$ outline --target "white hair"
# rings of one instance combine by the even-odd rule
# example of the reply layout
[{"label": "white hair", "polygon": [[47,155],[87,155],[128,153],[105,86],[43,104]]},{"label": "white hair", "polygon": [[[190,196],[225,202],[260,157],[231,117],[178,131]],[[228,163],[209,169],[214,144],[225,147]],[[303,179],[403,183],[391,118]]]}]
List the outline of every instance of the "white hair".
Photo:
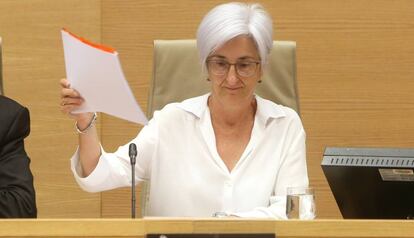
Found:
[{"label": "white hair", "polygon": [[260,56],[262,66],[266,65],[268,56],[273,46],[272,31],[272,19],[260,4],[250,4],[233,2],[219,5],[212,9],[203,19],[199,26],[197,33],[197,45],[202,66],[203,72],[206,72],[206,61],[209,55],[228,41],[240,35],[248,35],[254,40]]}]

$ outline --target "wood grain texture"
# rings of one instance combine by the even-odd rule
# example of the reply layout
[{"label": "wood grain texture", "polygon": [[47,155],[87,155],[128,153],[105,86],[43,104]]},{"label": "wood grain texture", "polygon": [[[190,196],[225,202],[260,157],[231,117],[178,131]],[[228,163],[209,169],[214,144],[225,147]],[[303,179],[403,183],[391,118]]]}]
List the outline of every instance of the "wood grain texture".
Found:
[{"label": "wood grain texture", "polygon": [[[279,40],[292,40],[297,42],[298,76],[302,118],[307,133],[308,165],[311,185],[316,188],[318,218],[337,218],[341,216],[320,167],[323,151],[326,146],[367,146],[414,147],[414,122],[414,106],[412,92],[414,88],[414,40],[414,2],[409,0],[388,1],[384,0],[311,0],[283,0],[273,1],[260,1],[274,18],[274,39]],[[172,1],[162,1],[102,0],[102,40],[119,50],[126,75],[140,104],[146,109],[149,82],[152,70],[152,40],[157,39],[171,39],[194,38],[198,24],[206,12],[221,1],[192,1],[188,0]],[[121,121],[105,117],[102,135],[105,146],[112,149],[134,137],[140,129]],[[104,194],[102,200],[102,207],[115,202],[113,196],[109,197]]]},{"label": "wood grain texture", "polygon": [[[261,2],[274,18],[275,40],[292,40],[297,42],[298,78],[302,117],[307,134],[308,164],[311,183],[316,189],[318,218],[340,218],[340,214],[320,167],[324,146],[369,146],[414,147],[414,106],[412,93],[414,86],[414,1],[408,0],[312,0],[266,0]],[[89,39],[111,45],[119,51],[125,74],[141,106],[146,109],[148,91],[152,70],[152,42],[156,39],[173,39],[194,38],[197,27],[206,12],[221,1],[205,0],[154,1],[114,0],[62,0],[58,2],[50,0],[33,0],[23,1],[1,0],[0,5],[0,34],[3,39],[4,93],[30,108],[32,121],[32,132],[26,144],[32,163],[40,217],[101,217],[129,217],[129,189],[123,189],[99,194],[89,194],[80,190],[76,184],[69,169],[69,161],[77,142],[72,121],[59,112],[59,79],[65,75],[62,49],[59,30],[63,26]],[[102,143],[107,151],[112,151],[136,136],[141,127],[105,115],[100,118]]]},{"label": "wood grain texture", "polygon": [[[153,40],[158,39],[175,39],[194,38],[196,29],[205,11],[201,9],[193,11],[187,1],[178,1],[174,2],[168,1],[102,1],[102,40],[103,42],[116,48],[119,53],[123,66],[124,72],[140,105],[141,105],[146,112],[149,84],[152,72],[152,58]],[[132,124],[106,115],[103,119],[102,136],[102,142],[105,148],[109,151],[114,150],[120,145],[126,143],[136,136],[141,128]],[[122,190],[102,193],[102,217],[129,217],[129,203],[118,203],[119,199],[124,202],[130,192],[127,188]],[[197,1],[197,5],[202,5],[205,10],[210,8],[215,4],[208,1]],[[107,206],[112,206],[116,203],[119,209],[106,209]]]},{"label": "wood grain texture", "polygon": [[60,34],[60,28],[66,27],[80,35],[84,35],[93,40],[100,42],[100,0],[63,0],[59,1],[49,0],[35,0],[19,1],[5,0],[0,2],[0,34],[3,39],[3,55],[4,83],[5,95],[15,99],[30,109],[31,119],[31,133],[26,142],[26,149],[32,161],[31,168],[34,175],[39,217],[100,217],[100,194],[89,194],[80,190],[71,173],[69,159],[76,149],[77,138],[73,122],[60,112],[60,92],[59,79],[65,77],[63,51]]},{"label": "wood grain texture", "polygon": [[325,220],[303,221],[297,220],[279,221],[271,220],[225,219],[205,219],[201,218],[191,219],[173,219],[175,218],[161,219],[72,219],[4,220],[0,220],[2,227],[0,230],[0,237],[143,237],[147,234],[222,234],[234,233],[239,234],[272,233],[281,238],[306,237],[346,238],[355,237],[387,237],[391,238],[398,237],[414,237],[414,221],[366,220]]}]

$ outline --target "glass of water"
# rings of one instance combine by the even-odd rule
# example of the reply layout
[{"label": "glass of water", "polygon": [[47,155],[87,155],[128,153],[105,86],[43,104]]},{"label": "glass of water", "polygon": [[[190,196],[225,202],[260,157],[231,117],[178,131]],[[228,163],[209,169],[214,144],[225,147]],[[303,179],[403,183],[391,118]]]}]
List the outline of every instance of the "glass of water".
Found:
[{"label": "glass of water", "polygon": [[286,213],[288,219],[292,219],[311,220],[316,217],[316,211],[314,191],[313,188],[305,187],[288,187],[287,190]]}]

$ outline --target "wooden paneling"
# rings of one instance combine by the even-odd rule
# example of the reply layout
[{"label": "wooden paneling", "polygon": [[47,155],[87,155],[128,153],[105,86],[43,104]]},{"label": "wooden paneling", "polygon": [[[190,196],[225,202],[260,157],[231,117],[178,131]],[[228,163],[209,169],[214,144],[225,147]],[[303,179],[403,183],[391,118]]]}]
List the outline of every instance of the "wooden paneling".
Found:
[{"label": "wooden paneling", "polygon": [[[116,48],[120,55],[124,72],[140,105],[146,112],[149,83],[151,78],[152,68],[152,52],[154,39],[174,39],[195,38],[195,31],[205,11],[216,4],[210,1],[134,1],[108,1],[104,0],[102,3],[102,41],[106,44],[110,45]],[[140,127],[124,121],[108,116],[104,116],[102,124],[102,142],[105,148],[109,151],[114,150],[121,144],[126,143],[138,134]],[[102,193],[102,217],[130,217],[129,189],[120,189],[122,190]],[[117,203],[118,209],[106,209],[107,206],[112,206]],[[197,9],[193,9],[194,4],[197,4]],[[137,202],[138,210],[140,204]]]},{"label": "wooden paneling", "polygon": [[0,2],[0,34],[3,39],[3,62],[5,95],[13,98],[29,108],[31,116],[31,134],[26,141],[26,149],[32,161],[31,168],[35,178],[35,186],[37,194],[38,217],[100,217],[100,194],[89,194],[81,191],[75,182],[71,172],[69,159],[76,149],[77,138],[73,122],[61,113],[59,107],[60,88],[59,81],[65,74],[62,43],[60,37],[60,28],[65,27],[79,34],[84,35],[93,40],[100,41],[100,29],[101,17],[99,0],[27,0],[23,1],[4,0]]},{"label": "wooden paneling", "polygon": [[[32,169],[35,176],[39,217],[100,217],[130,217],[130,196],[128,188],[97,194],[91,194],[81,191],[75,183],[69,168],[69,159],[75,149],[77,140],[72,121],[59,112],[59,79],[65,75],[62,49],[59,30],[63,26],[87,38],[113,46],[119,51],[124,71],[141,106],[146,109],[148,90],[152,69],[152,40],[157,39],[171,39],[194,38],[197,27],[206,12],[221,1],[208,0],[204,1],[188,0],[171,1],[129,0],[31,0],[23,1],[1,0],[0,5],[0,34],[3,39],[4,93],[30,108],[32,120],[32,132],[27,141],[27,149],[32,159]],[[339,218],[340,214],[319,165],[325,146],[371,146],[414,147],[414,108],[412,92],[414,88],[414,9],[414,1],[406,0],[312,0],[268,0],[261,1],[275,20],[275,40],[292,40],[297,42],[298,75],[302,117],[307,134],[308,164],[311,183],[316,189],[318,218]],[[104,115],[100,117],[102,143],[107,151],[112,151],[136,136],[141,127]]]},{"label": "wooden paneling", "polygon": [[[412,92],[414,88],[414,26],[414,2],[409,0],[388,1],[384,0],[312,0],[292,0],[275,1],[260,1],[274,18],[275,39],[297,41],[298,75],[302,117],[307,134],[308,163],[311,185],[316,187],[318,212],[318,218],[339,218],[340,214],[320,167],[324,146],[373,146],[414,147],[414,108]],[[194,38],[197,27],[204,14],[220,1],[192,1],[188,0],[172,1],[164,1],[102,0],[102,40],[119,50],[125,73],[141,106],[146,107],[149,81],[151,77],[152,65],[152,40],[157,39],[169,39]],[[115,150],[117,145],[125,143],[137,134],[139,128],[116,119],[104,117],[102,136],[105,147]],[[103,194],[102,206],[116,202],[117,192],[112,192],[110,197]]]},{"label": "wooden paneling", "polygon": [[275,220],[267,219],[263,220],[257,219],[253,220],[243,219],[214,219],[158,218],[153,219],[40,219],[36,220],[30,219],[4,220],[0,220],[2,227],[0,230],[0,237],[104,237],[146,237],[147,234],[165,234],[170,238],[169,234],[252,234],[274,234],[278,237],[283,238],[311,238],[343,238],[382,237],[386,238],[400,237],[414,237],[414,221],[376,220],[326,220],[322,219],[310,221],[292,220]]}]

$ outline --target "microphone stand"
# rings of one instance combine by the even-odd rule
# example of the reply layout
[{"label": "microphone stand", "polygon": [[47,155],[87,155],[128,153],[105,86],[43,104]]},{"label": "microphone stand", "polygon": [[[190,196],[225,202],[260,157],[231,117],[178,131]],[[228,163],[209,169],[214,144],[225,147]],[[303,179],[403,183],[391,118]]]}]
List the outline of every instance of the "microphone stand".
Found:
[{"label": "microphone stand", "polygon": [[133,143],[132,142],[129,146],[129,153],[131,168],[131,178],[132,182],[131,187],[131,217],[133,218],[137,217],[135,215],[136,202],[135,187],[135,167],[137,152],[137,148],[135,144]]}]

